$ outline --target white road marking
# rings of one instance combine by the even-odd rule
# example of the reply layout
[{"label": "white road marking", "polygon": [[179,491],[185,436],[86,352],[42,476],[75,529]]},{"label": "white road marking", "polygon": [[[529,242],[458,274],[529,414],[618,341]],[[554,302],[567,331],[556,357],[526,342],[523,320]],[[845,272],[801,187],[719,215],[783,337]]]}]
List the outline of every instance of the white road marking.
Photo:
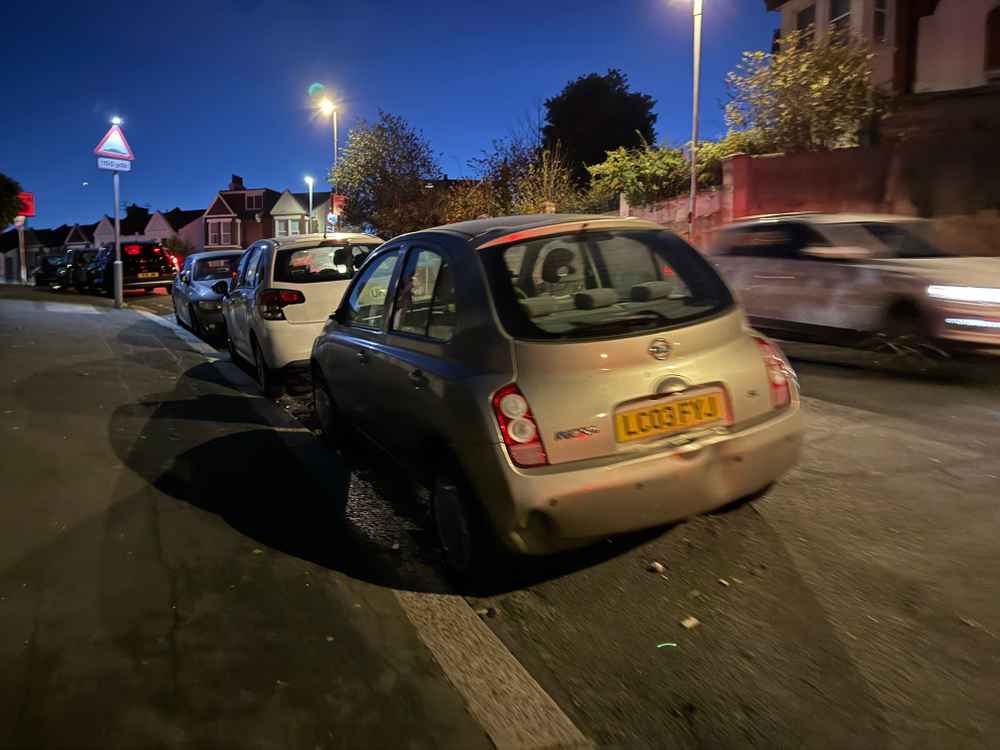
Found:
[{"label": "white road marking", "polygon": [[461,596],[396,591],[396,595],[411,622],[454,686],[464,698],[471,714],[479,722],[499,750],[534,750],[564,748],[592,748],[592,744],[492,631]]},{"label": "white road marking", "polygon": [[[451,683],[464,699],[470,712],[499,750],[574,750],[594,746],[461,596],[395,591],[401,607]],[[135,312],[171,330],[195,351],[212,361],[224,378],[237,388],[254,387],[254,381],[227,359],[220,359],[216,350],[170,319],[147,311],[131,308]],[[304,466],[322,481],[327,480],[325,463],[308,460],[302,451],[309,452],[297,435],[312,432],[302,426],[290,415],[276,407],[257,410],[275,432],[284,435],[288,449],[299,458]],[[264,400],[256,394],[246,394],[252,398]],[[308,445],[313,448],[317,442],[309,439]]]},{"label": "white road marking", "polygon": [[45,309],[50,312],[82,314],[98,314],[99,312],[93,305],[66,303],[45,303]]}]

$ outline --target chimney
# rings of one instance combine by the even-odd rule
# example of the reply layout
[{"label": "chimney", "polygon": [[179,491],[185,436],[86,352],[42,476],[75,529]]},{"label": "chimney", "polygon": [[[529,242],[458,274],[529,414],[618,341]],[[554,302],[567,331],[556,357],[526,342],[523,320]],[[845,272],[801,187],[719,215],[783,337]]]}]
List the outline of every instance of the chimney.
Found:
[{"label": "chimney", "polygon": [[231,177],[231,181],[229,185],[228,190],[233,191],[240,191],[245,190],[243,179],[241,176],[233,174]]}]

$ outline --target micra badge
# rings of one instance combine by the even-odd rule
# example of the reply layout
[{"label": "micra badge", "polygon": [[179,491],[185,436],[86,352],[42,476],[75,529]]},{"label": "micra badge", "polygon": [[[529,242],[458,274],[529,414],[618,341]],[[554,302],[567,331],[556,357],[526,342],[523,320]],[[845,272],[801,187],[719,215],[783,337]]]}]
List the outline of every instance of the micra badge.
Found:
[{"label": "micra badge", "polygon": [[556,432],[555,437],[556,440],[563,440],[585,438],[598,434],[601,430],[595,425],[582,427]]}]

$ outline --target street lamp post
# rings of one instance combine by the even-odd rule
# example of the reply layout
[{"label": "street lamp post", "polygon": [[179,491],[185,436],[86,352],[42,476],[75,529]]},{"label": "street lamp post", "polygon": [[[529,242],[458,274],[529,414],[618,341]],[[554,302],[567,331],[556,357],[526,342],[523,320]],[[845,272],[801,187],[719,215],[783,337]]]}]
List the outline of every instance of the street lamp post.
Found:
[{"label": "street lamp post", "polygon": [[313,190],[314,180],[311,176],[307,176],[304,178],[308,187],[309,197],[309,206],[308,221],[306,233],[310,235],[313,231]]},{"label": "street lamp post", "polygon": [[337,130],[338,126],[337,119],[337,109],[335,103],[330,99],[325,97],[319,102],[319,107],[322,113],[326,116],[330,116],[332,120],[333,142],[334,161],[333,164],[335,170],[338,163],[338,135]]},{"label": "street lamp post", "polygon": [[699,103],[702,25],[703,0],[693,0],[692,6],[694,30],[693,95],[692,134],[690,155],[691,163],[691,177],[689,207],[689,241],[693,242],[697,186],[697,154],[699,127]]}]

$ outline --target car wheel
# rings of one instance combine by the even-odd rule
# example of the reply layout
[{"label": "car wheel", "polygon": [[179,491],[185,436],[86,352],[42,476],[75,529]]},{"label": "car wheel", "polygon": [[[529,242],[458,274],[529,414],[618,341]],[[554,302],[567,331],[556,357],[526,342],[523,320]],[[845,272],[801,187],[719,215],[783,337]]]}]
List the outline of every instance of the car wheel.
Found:
[{"label": "car wheel", "polygon": [[949,358],[948,354],[936,345],[919,310],[909,305],[898,305],[888,312],[880,332],[867,341],[866,347],[881,356],[879,364],[894,365],[921,372],[926,372],[934,368]]},{"label": "car wheel", "polygon": [[258,345],[254,341],[253,348],[254,361],[258,384],[263,394],[269,398],[278,398],[282,393],[282,386],[275,372],[269,368]]},{"label": "car wheel", "polygon": [[318,368],[314,367],[312,371],[312,382],[313,412],[324,439],[330,447],[342,452],[351,444],[352,427],[348,417],[336,405],[329,391],[329,387]]},{"label": "car wheel", "polygon": [[499,579],[502,574],[509,571],[512,555],[504,549],[491,528],[484,512],[466,483],[449,470],[439,471],[434,480],[431,496],[431,510],[437,536],[446,565],[454,577],[462,584],[491,584]]},{"label": "car wheel", "polygon": [[189,318],[191,322],[191,331],[199,338],[204,338],[204,333],[203,328],[193,306],[189,306]]},{"label": "car wheel", "polygon": [[172,299],[172,305],[175,318],[177,325],[183,328],[187,328],[187,327],[181,318],[179,314],[179,310],[177,304],[176,299]]}]

